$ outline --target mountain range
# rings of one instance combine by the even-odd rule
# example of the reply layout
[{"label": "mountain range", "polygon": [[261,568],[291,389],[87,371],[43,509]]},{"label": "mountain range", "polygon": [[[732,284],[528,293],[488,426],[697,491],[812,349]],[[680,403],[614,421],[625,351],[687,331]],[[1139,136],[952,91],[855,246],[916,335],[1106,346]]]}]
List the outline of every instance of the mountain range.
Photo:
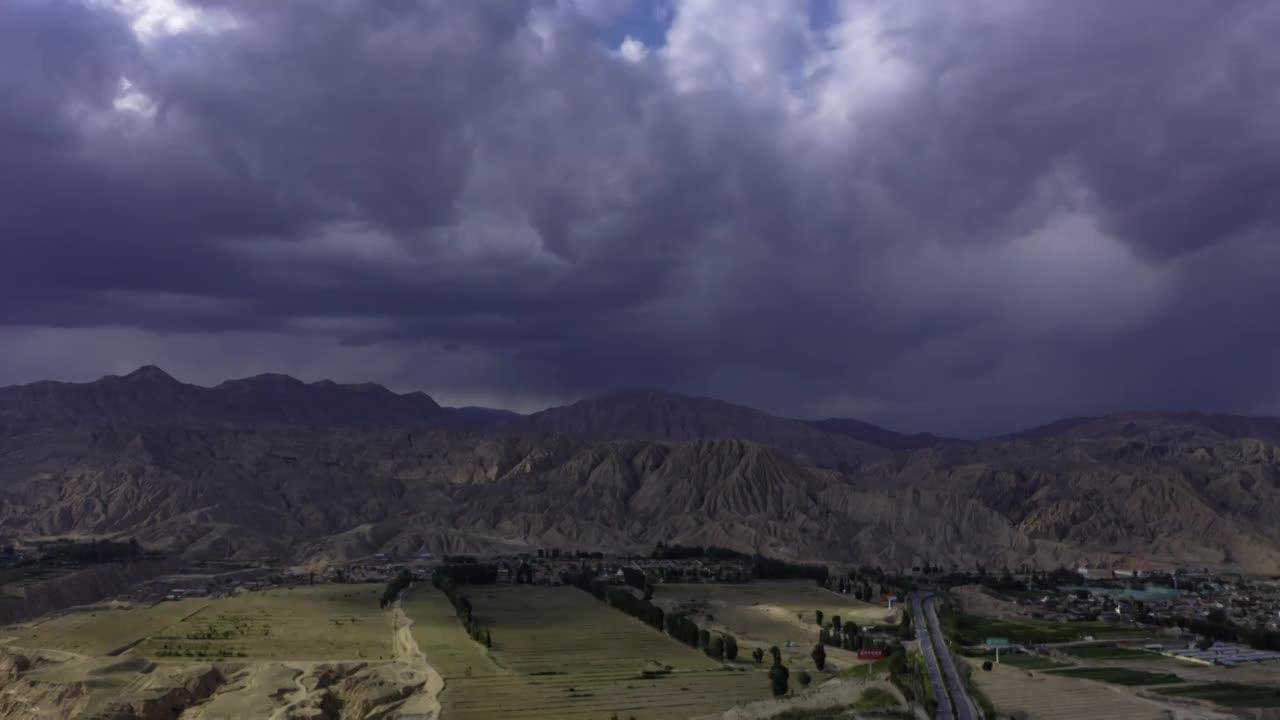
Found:
[{"label": "mountain range", "polygon": [[659,541],[720,545],[789,558],[900,565],[922,562],[1000,565],[1155,567],[1191,564],[1280,574],[1280,419],[1221,415],[1134,413],[1065,420],[1007,436],[975,441],[894,432],[855,419],[794,420],[718,400],[649,390],[614,393],[529,415],[479,408],[444,408],[424,393],[399,394],[373,384],[305,383],[285,375],[262,375],[205,387],[181,383],[157,368],[85,383],[42,382],[0,389],[0,535],[10,538],[80,534],[136,537],[147,545],[194,557],[277,558],[307,561],[392,553],[523,550],[539,547],[646,551]]}]

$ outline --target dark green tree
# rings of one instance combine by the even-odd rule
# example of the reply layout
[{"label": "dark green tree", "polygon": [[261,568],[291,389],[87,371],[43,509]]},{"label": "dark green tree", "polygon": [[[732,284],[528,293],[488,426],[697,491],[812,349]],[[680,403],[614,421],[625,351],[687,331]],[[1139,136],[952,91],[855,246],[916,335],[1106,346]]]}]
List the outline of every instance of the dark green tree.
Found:
[{"label": "dark green tree", "polygon": [[758,647],[753,650],[752,655],[754,660],[758,665],[762,662],[765,652],[763,648]]},{"label": "dark green tree", "polygon": [[724,643],[721,637],[717,636],[711,638],[707,646],[707,655],[718,660],[723,660],[725,655]]},{"label": "dark green tree", "polygon": [[815,613],[816,624],[820,626],[822,625],[824,615],[821,610],[816,610]]},{"label": "dark green tree", "polygon": [[797,675],[797,679],[800,684],[802,688],[808,687],[811,682],[811,676],[805,671],[800,671]]},{"label": "dark green tree", "polygon": [[842,622],[840,616],[837,615],[832,617],[832,628],[835,635],[838,636],[842,634]]},{"label": "dark green tree", "polygon": [[781,654],[779,649],[777,646],[773,646],[768,650],[772,657],[774,666],[781,666]]},{"label": "dark green tree", "polygon": [[724,658],[732,662],[736,660],[739,650],[735,637],[726,633],[723,640],[724,646]]},{"label": "dark green tree", "polygon": [[825,669],[826,656],[823,644],[819,643],[814,648],[811,654],[817,670],[822,671]]},{"label": "dark green tree", "polygon": [[786,695],[789,690],[789,672],[786,667],[780,664],[776,664],[769,670],[769,676],[772,693],[776,697],[781,697]]}]

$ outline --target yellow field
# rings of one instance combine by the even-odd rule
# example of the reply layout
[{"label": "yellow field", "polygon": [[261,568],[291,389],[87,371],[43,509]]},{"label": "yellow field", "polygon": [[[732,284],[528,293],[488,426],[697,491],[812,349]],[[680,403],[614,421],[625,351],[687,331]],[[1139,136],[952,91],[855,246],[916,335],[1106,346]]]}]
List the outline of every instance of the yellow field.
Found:
[{"label": "yellow field", "polygon": [[461,624],[453,607],[442,593],[427,584],[417,584],[404,593],[401,600],[401,608],[413,622],[411,633],[427,660],[448,682],[455,678],[465,677],[468,673],[476,677],[489,677],[507,672],[495,664],[484,647],[470,638]]},{"label": "yellow field", "polygon": [[[741,664],[731,667],[713,660],[574,588],[487,586],[467,588],[475,616],[493,631],[493,657],[464,633],[450,605],[440,592],[422,586],[411,589],[401,605],[415,622],[414,635],[428,660],[446,679],[442,699],[445,720],[468,720],[484,718],[608,718],[612,715],[640,720],[671,720],[715,712],[768,695],[768,682],[763,670]],[[670,668],[656,676],[652,670]]]},{"label": "yellow field", "polygon": [[669,665],[678,670],[701,670],[718,668],[720,663],[575,588],[490,586],[474,588],[469,594],[477,619],[492,629],[495,655],[504,666],[521,673],[598,671],[602,669],[639,670],[651,668],[654,664]]},{"label": "yellow field", "polygon": [[206,658],[232,658],[315,661],[330,660],[390,660],[392,656],[392,632],[388,614],[377,604],[384,587],[378,584],[332,584],[270,590],[211,600],[201,611],[151,636],[138,647],[141,654],[159,660],[186,660]]},{"label": "yellow field", "polygon": [[1091,681],[1059,677],[1038,672],[1034,673],[1002,664],[996,666],[989,672],[975,668],[971,675],[979,688],[994,704],[1002,714],[1024,713],[1029,720],[1074,720],[1085,717],[1100,720],[1154,720],[1167,717],[1166,706],[1140,698],[1128,689]]},{"label": "yellow field", "polygon": [[[827,591],[810,581],[764,581],[742,584],[660,584],[653,599],[666,610],[678,608],[692,610],[696,621],[734,634],[738,638],[744,656],[748,656],[752,648],[778,646],[786,656],[796,659],[807,656],[820,634],[814,611],[822,611],[826,623],[838,615],[843,621],[864,625],[896,623],[899,615],[897,606],[891,613],[885,606],[863,602]],[[858,662],[853,654],[829,647],[828,659],[845,665]],[[788,641],[795,644],[790,650],[786,646]]]},{"label": "yellow field", "polygon": [[13,645],[31,649],[48,648],[88,655],[107,655],[119,652],[201,610],[208,602],[198,599],[161,603],[151,607],[94,609],[72,612],[26,627],[18,626],[1,632]]}]

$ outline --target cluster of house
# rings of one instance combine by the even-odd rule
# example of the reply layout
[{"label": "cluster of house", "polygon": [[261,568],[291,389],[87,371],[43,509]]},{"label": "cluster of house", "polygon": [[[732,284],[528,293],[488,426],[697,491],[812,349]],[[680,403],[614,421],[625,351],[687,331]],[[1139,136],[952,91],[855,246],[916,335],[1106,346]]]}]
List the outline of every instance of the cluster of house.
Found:
[{"label": "cluster of house", "polygon": [[[1172,577],[1164,576],[1169,585],[1136,587],[1134,582],[1125,582],[1129,575],[1107,576],[1092,571],[1088,576],[1092,583],[1086,586],[1063,586],[1053,591],[1022,599],[1021,603],[1035,607],[1037,614],[1046,619],[1063,622],[1074,621],[1133,622],[1144,616],[1153,616],[1157,619],[1187,618],[1216,619],[1244,627],[1280,630],[1280,583],[1250,579],[1235,575],[1216,575],[1207,572],[1181,573]],[[1134,578],[1146,577],[1144,571],[1134,571]]]}]

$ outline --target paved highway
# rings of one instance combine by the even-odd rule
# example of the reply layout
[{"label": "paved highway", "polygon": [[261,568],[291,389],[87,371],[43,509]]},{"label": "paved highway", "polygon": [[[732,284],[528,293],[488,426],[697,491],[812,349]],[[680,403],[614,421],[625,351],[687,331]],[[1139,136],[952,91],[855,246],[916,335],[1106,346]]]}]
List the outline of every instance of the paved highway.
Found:
[{"label": "paved highway", "polygon": [[978,720],[980,716],[963,683],[954,659],[945,640],[941,624],[936,615],[935,596],[930,595],[923,600],[924,610],[933,644],[937,650],[955,711],[955,717],[959,720]]},{"label": "paved highway", "polygon": [[945,687],[943,678],[934,648],[934,644],[931,640],[925,614],[922,608],[922,599],[920,594],[912,594],[915,632],[924,658],[934,696],[937,701],[937,709],[935,717],[940,720],[949,720],[954,717],[951,702]]}]

